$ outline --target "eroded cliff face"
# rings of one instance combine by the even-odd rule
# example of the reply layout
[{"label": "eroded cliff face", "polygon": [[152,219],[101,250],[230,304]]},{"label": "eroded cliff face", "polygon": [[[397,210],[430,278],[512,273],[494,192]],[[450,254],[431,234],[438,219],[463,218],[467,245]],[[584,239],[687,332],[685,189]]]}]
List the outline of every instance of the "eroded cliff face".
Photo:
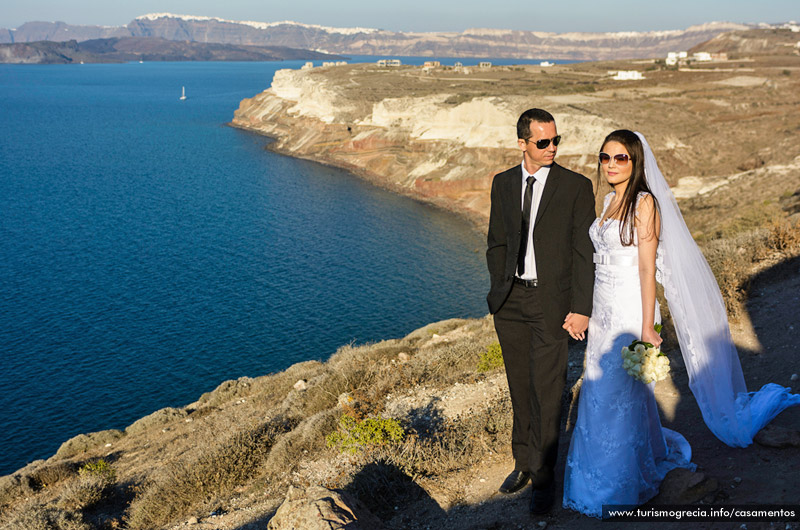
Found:
[{"label": "eroded cliff face", "polygon": [[[797,76],[792,74],[800,60],[794,49],[775,43],[773,56],[755,56],[752,60],[709,63],[677,70],[642,60],[559,65],[549,68],[529,65],[484,68],[416,67],[381,68],[374,63],[277,71],[270,89],[240,103],[232,125],[275,137],[274,150],[345,168],[392,190],[427,200],[472,218],[481,229],[487,225],[492,175],[522,161],[514,127],[519,114],[530,107],[545,108],[554,115],[561,138],[557,162],[596,181],[597,153],[606,134],[620,127],[642,132],[655,152],[660,168],[686,208],[684,214],[695,235],[712,235],[730,225],[746,224],[763,209],[768,214],[797,212],[788,202],[800,185],[800,144],[795,140],[800,121]],[[644,75],[642,80],[615,81],[617,70],[636,70]],[[609,188],[601,182],[597,194],[598,205]]]},{"label": "eroded cliff face", "polygon": [[[521,155],[517,145],[515,126],[519,113],[532,106],[531,98],[515,95],[466,97],[454,92],[446,92],[375,99],[370,97],[369,88],[362,86],[360,97],[353,97],[368,65],[361,65],[343,85],[341,76],[325,76],[319,70],[281,70],[276,73],[271,88],[241,103],[235,114],[233,125],[271,136],[278,140],[272,146],[277,151],[346,168],[390,189],[430,201],[468,216],[482,226],[488,218],[490,185],[494,174],[520,162]],[[594,151],[598,136],[614,127],[604,119],[560,112],[556,114],[560,133],[571,140],[560,147],[559,161],[580,165],[586,153]],[[401,86],[394,93],[404,93]]]}]

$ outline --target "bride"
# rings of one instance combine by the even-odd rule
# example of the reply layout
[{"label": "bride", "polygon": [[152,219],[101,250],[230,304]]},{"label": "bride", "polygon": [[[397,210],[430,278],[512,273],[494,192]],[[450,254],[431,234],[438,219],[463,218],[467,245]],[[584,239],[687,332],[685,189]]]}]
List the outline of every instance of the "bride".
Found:
[{"label": "bride", "polygon": [[657,345],[662,342],[653,326],[661,321],[656,296],[656,280],[663,284],[689,377],[689,384],[709,428],[722,442],[735,447],[746,447],[761,428],[788,406],[800,404],[800,396],[779,385],[769,384],[756,393],[747,393],[739,359],[731,338],[723,301],[711,270],[690,235],[671,192],[643,135],[620,129],[606,136],[599,157],[600,172],[614,190],[605,197],[603,213],[592,225],[589,232],[596,251],[594,259],[596,265],[593,307],[588,332],[585,369],[577,417],[566,464],[563,505],[594,517],[603,517],[603,505],[640,505],[655,496],[667,472],[678,467],[693,469],[690,444],[678,433],[662,427],[654,394],[655,383],[645,384],[631,378],[622,367],[621,349],[637,339]]}]

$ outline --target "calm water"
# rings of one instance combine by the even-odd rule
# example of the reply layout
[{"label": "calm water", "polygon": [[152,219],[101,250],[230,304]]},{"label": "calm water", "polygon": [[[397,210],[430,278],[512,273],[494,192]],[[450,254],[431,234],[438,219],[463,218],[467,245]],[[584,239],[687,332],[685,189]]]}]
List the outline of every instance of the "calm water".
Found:
[{"label": "calm water", "polygon": [[[341,344],[399,337],[428,322],[451,317],[476,317],[487,313],[484,297],[488,284],[483,258],[484,241],[461,220],[430,207],[371,186],[345,172],[265,152],[266,139],[224,126],[241,100],[267,88],[275,69],[302,65],[297,63],[174,63],[0,67],[0,386],[0,476],[55,452],[62,441],[80,433],[123,427],[161,407],[186,405],[227,379],[267,374],[303,360],[327,358]],[[184,84],[189,100],[177,100]]]}]

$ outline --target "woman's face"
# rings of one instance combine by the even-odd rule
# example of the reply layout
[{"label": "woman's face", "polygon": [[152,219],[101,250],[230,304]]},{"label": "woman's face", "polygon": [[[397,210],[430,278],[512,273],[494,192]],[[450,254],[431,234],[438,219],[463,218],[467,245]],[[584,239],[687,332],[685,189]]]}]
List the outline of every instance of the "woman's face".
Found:
[{"label": "woman's face", "polygon": [[[601,169],[604,176],[609,184],[614,187],[628,182],[631,176],[633,163],[627,150],[621,143],[614,141],[610,141],[603,146],[601,153]],[[608,161],[603,161],[607,158],[602,155],[608,155]]]}]

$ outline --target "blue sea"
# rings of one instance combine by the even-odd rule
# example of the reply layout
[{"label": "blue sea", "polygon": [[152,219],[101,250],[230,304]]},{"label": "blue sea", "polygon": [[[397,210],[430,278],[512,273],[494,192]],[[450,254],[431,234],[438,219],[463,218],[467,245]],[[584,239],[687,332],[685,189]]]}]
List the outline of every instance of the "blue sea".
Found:
[{"label": "blue sea", "polygon": [[[186,405],[225,380],[279,371],[298,361],[328,358],[340,345],[400,337],[427,323],[453,317],[478,317],[487,313],[484,297],[488,284],[483,255],[485,241],[464,220],[430,206],[374,187],[344,171],[265,151],[269,139],[226,126],[241,100],[267,88],[276,69],[301,67],[300,61],[268,63],[142,63],[35,66],[0,65],[0,406],[0,475],[9,474],[32,460],[52,456],[61,443],[77,434],[126,426],[161,407]],[[419,65],[425,58],[403,58]],[[177,99],[185,85],[187,100]]]}]

